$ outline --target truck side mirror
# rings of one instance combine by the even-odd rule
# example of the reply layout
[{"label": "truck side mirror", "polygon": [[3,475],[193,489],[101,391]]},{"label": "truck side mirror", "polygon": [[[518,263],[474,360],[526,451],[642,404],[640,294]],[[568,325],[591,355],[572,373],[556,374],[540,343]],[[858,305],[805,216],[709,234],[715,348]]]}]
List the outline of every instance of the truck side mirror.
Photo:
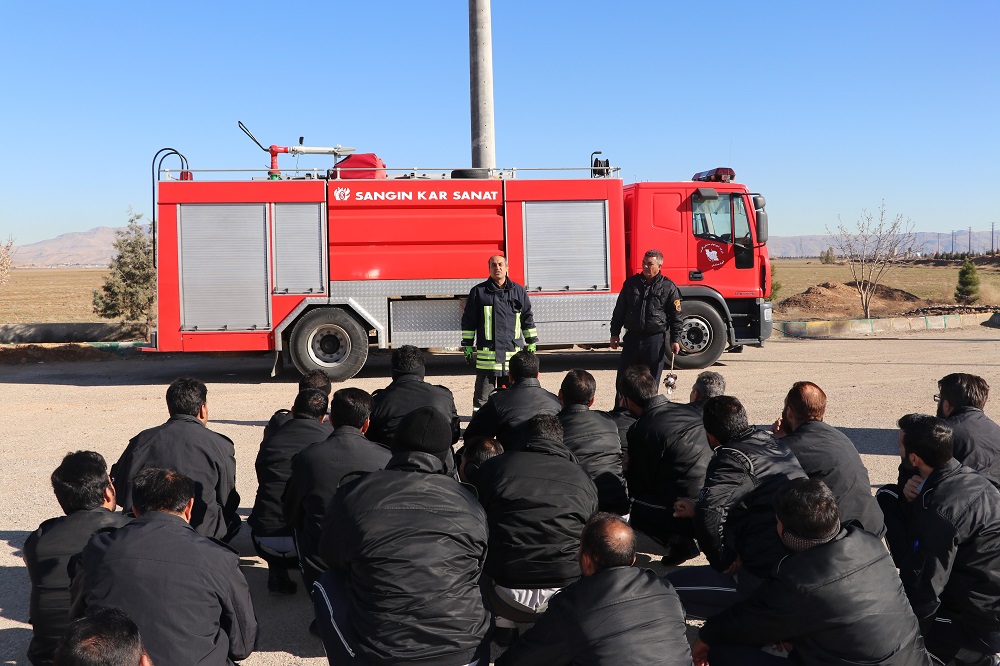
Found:
[{"label": "truck side mirror", "polygon": [[756,224],[757,242],[762,245],[766,243],[768,238],[768,217],[765,209],[758,209],[756,212]]}]

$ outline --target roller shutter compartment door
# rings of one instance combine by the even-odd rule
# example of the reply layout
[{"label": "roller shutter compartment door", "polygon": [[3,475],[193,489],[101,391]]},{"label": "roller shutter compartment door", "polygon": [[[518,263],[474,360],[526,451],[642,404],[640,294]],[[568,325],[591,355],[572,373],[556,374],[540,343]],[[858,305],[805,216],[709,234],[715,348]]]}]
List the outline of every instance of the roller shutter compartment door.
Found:
[{"label": "roller shutter compartment door", "polygon": [[181,256],[182,330],[193,331],[220,330],[257,330],[269,328],[269,288],[267,250],[267,220],[265,204],[186,204],[180,206],[179,216]]},{"label": "roller shutter compartment door", "polygon": [[323,204],[304,204],[280,203],[274,205],[274,232],[275,294],[324,294],[324,255],[325,249],[323,215]]},{"label": "roller shutter compartment door", "polygon": [[568,202],[525,202],[524,207],[525,261],[526,287],[533,291],[609,291],[607,206],[605,201],[572,201]]}]

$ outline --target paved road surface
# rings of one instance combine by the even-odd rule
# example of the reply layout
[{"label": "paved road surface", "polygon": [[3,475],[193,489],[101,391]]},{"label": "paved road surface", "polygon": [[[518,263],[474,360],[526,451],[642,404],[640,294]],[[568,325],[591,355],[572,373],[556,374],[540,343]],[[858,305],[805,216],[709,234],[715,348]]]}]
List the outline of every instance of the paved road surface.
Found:
[{"label": "paved road surface", "polygon": [[[235,440],[238,464],[238,485],[245,517],[252,505],[256,487],[253,464],[264,424],[275,409],[291,406],[297,377],[269,378],[269,356],[185,355],[142,355],[112,361],[0,366],[0,451],[3,483],[0,489],[0,664],[27,664],[24,654],[31,632],[27,622],[28,578],[20,557],[24,539],[41,521],[60,513],[47,478],[66,452],[82,449],[98,450],[113,464],[132,435],[166,420],[165,387],[175,377],[188,373],[209,383],[209,426]],[[1000,331],[984,328],[924,332],[896,337],[825,340],[777,339],[761,349],[726,355],[714,369],[726,375],[730,394],[742,398],[754,423],[771,423],[780,411],[784,394],[794,381],[806,379],[817,382],[830,396],[827,421],[843,429],[856,444],[871,473],[873,485],[894,480],[897,455],[895,420],[905,412],[933,412],[937,378],[951,372],[965,371],[983,375],[995,387],[1000,387]],[[290,598],[269,596],[266,590],[266,567],[255,557],[245,528],[236,540],[262,628],[259,651],[244,664],[324,664],[321,644],[306,632],[311,609],[303,592]],[[617,353],[605,351],[543,353],[543,386],[556,393],[564,371],[574,367],[588,368],[598,377],[598,407],[611,406]],[[460,414],[470,414],[473,380],[460,355],[440,355],[429,360],[428,380],[446,385],[456,393]],[[371,391],[388,383],[388,354],[377,353],[351,385]],[[698,371],[681,371],[677,399],[684,400]],[[986,411],[994,418],[1000,417],[1000,398],[995,398]]]}]

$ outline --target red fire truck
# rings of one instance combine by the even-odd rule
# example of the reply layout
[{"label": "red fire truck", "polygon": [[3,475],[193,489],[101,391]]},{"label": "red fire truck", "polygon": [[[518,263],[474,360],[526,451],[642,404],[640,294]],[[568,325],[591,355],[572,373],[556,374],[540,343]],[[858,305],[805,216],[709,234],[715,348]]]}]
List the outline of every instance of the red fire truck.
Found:
[{"label": "red fire truck", "polygon": [[[679,286],[683,299],[684,326],[677,368],[702,368],[713,364],[724,351],[762,345],[772,332],[765,198],[734,182],[733,170],[722,168],[696,174],[691,181],[623,183],[605,164],[583,170],[590,178],[526,179],[523,172],[462,169],[434,175],[409,171],[397,176],[372,154],[348,154],[352,149],[299,147],[270,146],[271,170],[257,178],[208,180],[173,149],[163,149],[154,160],[154,178],[158,181],[154,230],[158,276],[158,318],[152,348],[161,352],[275,351],[277,361],[288,355],[301,372],[320,367],[338,381],[352,377],[364,366],[371,344],[383,349],[408,344],[424,348],[454,348],[459,344],[460,318],[469,288],[487,277],[487,257],[498,253],[507,256],[510,277],[529,290],[541,345],[607,345],[611,315],[623,279],[639,270],[644,252],[654,247],[664,253],[663,273]],[[341,159],[326,171],[280,173],[278,154],[334,154]],[[163,159],[175,155],[182,159],[179,173],[162,170]]]}]

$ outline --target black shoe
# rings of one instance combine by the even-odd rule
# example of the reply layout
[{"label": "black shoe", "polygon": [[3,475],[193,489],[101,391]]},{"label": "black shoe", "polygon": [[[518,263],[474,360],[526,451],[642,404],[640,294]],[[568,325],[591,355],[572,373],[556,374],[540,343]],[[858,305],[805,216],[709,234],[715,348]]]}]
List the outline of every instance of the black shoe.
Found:
[{"label": "black shoe", "polygon": [[674,544],[670,547],[661,560],[661,564],[665,566],[677,566],[686,561],[696,557],[701,553],[693,540],[688,540]]},{"label": "black shoe", "polygon": [[506,648],[511,646],[519,638],[519,631],[517,627],[511,628],[501,628],[499,627],[495,629],[493,637],[493,642],[500,647]]},{"label": "black shoe", "polygon": [[270,593],[284,595],[291,595],[295,594],[297,587],[296,583],[289,578],[287,571],[282,569],[281,573],[269,572],[268,584],[267,585]]}]

